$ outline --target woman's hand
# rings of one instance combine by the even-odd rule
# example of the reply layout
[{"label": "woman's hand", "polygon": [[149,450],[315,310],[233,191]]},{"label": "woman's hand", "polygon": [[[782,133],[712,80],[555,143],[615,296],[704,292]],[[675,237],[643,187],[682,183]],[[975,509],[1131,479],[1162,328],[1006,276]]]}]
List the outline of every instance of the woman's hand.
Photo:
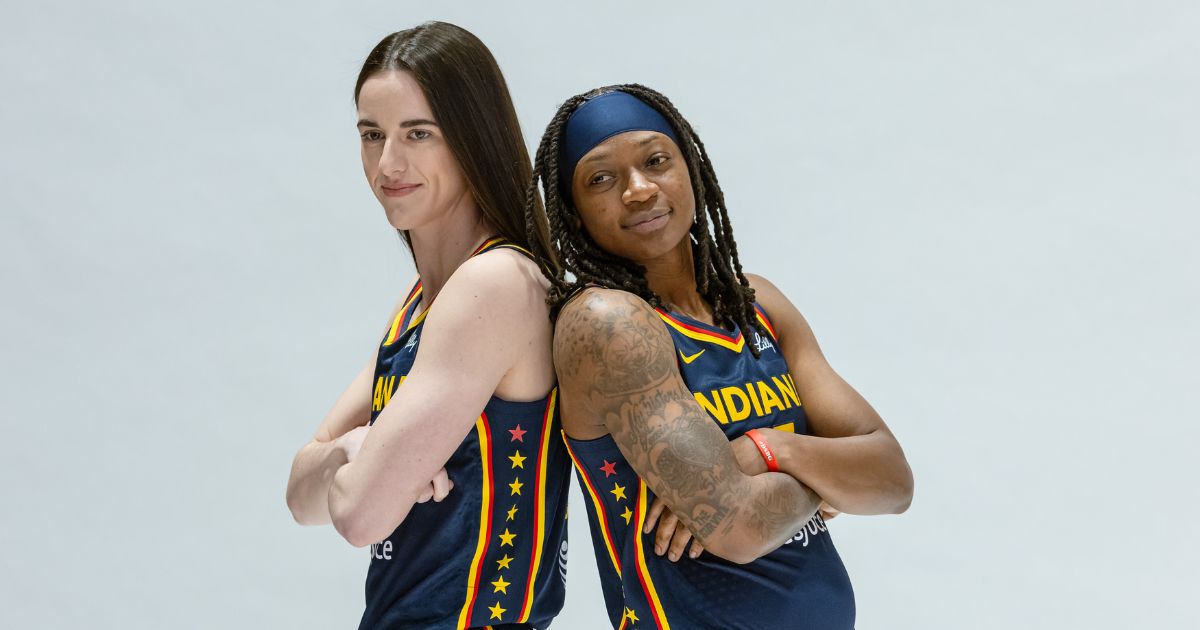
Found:
[{"label": "woman's hand", "polygon": [[758,475],[767,472],[766,463],[755,442],[750,438],[744,435],[730,441],[738,465],[742,472],[748,475]]},{"label": "woman's hand", "polygon": [[348,462],[355,460],[369,430],[371,425],[363,425],[355,428],[336,438],[337,445],[343,452]]},{"label": "woman's hand", "polygon": [[419,496],[416,503],[425,503],[431,499],[435,502],[440,502],[446,497],[454,486],[453,482],[449,478],[446,470],[443,466],[435,475],[428,488],[423,491]]},{"label": "woman's hand", "polygon": [[689,541],[693,542],[688,554],[690,558],[695,559],[703,552],[703,547],[698,539],[693,539],[693,533],[685,526],[676,517],[660,498],[656,496],[648,512],[643,529],[643,533],[648,534],[654,530],[657,521],[657,530],[654,549],[656,554],[660,556],[667,554],[669,559],[674,562],[680,559]]}]

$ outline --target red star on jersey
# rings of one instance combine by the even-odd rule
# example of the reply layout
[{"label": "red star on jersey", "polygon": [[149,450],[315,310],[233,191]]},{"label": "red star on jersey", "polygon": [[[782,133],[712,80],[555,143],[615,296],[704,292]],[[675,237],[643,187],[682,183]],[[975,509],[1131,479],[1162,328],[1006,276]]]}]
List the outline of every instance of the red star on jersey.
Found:
[{"label": "red star on jersey", "polygon": [[523,436],[528,431],[521,429],[519,423],[515,429],[508,430],[512,436],[511,441],[519,441],[523,442]]},{"label": "red star on jersey", "polygon": [[599,468],[605,473],[606,478],[610,476],[615,474],[615,463],[604,459],[604,465]]}]

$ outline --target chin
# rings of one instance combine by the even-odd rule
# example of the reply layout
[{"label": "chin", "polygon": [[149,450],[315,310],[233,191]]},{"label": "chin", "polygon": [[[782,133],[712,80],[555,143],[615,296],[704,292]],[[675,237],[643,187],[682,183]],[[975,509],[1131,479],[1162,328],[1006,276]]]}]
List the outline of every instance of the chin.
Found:
[{"label": "chin", "polygon": [[385,216],[391,227],[397,230],[411,230],[414,226],[410,215],[402,210],[394,208],[385,208]]}]

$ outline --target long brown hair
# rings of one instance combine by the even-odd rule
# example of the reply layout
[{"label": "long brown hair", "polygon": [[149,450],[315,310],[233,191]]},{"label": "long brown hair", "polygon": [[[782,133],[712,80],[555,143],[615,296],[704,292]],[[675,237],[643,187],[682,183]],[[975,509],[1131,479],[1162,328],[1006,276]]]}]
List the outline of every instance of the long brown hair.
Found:
[{"label": "long brown hair", "polygon": [[[436,119],[482,213],[504,238],[530,251],[550,252],[548,230],[544,222],[525,223],[526,187],[531,175],[530,159],[505,79],[489,49],[472,33],[453,24],[433,21],[386,36],[369,53],[359,74],[354,92],[356,106],[363,84],[375,73],[398,70],[409,72],[422,88]],[[541,262],[554,266],[552,257]],[[411,245],[408,234],[401,232],[406,241]]]}]

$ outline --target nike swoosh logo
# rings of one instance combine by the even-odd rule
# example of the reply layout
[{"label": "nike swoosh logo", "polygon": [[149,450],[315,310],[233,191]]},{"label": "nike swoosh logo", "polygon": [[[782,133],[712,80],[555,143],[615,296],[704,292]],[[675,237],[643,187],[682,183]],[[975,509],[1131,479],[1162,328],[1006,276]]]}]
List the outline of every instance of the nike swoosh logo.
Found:
[{"label": "nike swoosh logo", "polygon": [[683,354],[682,350],[679,351],[682,361],[686,364],[690,364],[707,350],[703,349],[698,352],[694,354],[689,356]]}]

